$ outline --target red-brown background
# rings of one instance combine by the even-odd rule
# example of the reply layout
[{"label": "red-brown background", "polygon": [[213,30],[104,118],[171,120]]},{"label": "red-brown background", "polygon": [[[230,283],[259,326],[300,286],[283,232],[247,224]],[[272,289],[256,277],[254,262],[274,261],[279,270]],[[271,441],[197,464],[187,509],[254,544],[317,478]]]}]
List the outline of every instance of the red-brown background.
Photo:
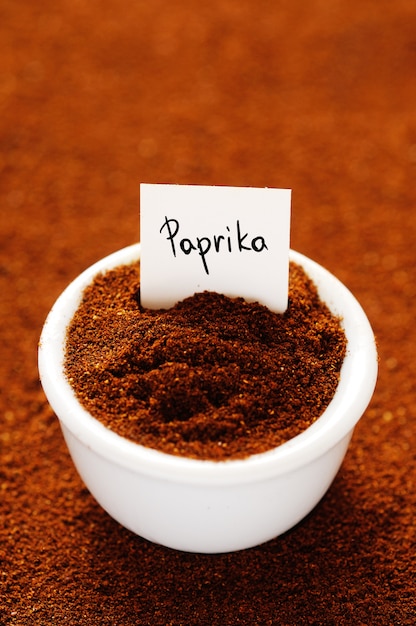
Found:
[{"label": "red-brown background", "polygon": [[[416,622],[415,575],[415,339],[416,7],[410,0],[276,0],[146,1],[76,0],[0,0],[1,335],[0,624],[130,625],[339,624],[409,625]],[[323,264],[345,282],[365,307],[377,335],[381,360],[379,382],[372,404],[357,428],[347,458],[332,487],[315,511],[294,530],[263,546],[240,553],[215,556],[185,554],[155,546],[129,533],[106,515],[83,487],[67,454],[57,422],[39,387],[36,358],[37,341],[47,312],[67,283],[93,261],[138,239],[139,182],[160,182],[293,188],[292,246]]]}]

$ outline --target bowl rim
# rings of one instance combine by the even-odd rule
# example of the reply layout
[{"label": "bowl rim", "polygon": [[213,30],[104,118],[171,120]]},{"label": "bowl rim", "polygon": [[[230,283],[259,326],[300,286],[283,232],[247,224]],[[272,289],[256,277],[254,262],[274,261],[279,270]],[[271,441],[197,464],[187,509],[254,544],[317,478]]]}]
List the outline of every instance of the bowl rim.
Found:
[{"label": "bowl rim", "polygon": [[61,422],[61,426],[95,453],[132,471],[171,481],[198,484],[202,483],[213,485],[256,481],[288,473],[312,462],[330,450],[346,437],[350,435],[369,403],[374,391],[378,370],[378,359],[374,335],[368,319],[361,306],[346,286],[322,266],[300,253],[290,249],[290,259],[302,266],[316,285],[320,295],[333,313],[340,316],[347,339],[347,352],[342,366],[339,385],[332,401],[319,418],[307,429],[279,447],[242,459],[232,459],[217,461],[195,459],[173,455],[146,447],[126,439],[106,427],[81,406],[63,371],[64,348],[67,327],[80,302],[83,290],[97,274],[118,266],[140,260],[140,242],[116,251],[93,264],[76,277],[58,297],[46,318],[39,341],[38,362],[41,384],[49,403]]}]

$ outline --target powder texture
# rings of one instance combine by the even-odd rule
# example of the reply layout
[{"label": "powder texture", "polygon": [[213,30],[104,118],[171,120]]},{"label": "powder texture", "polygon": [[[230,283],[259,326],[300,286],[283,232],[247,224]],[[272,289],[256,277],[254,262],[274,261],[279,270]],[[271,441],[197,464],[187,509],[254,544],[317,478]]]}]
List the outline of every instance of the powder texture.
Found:
[{"label": "powder texture", "polygon": [[346,348],[346,339],[340,323],[320,299],[314,285],[301,268],[293,262],[290,266],[289,308],[283,315],[274,313],[262,305],[210,292],[197,293],[167,310],[143,310],[139,305],[139,265],[122,266],[97,277],[84,293],[82,301],[68,329],[65,369],[67,376],[79,399],[92,415],[119,434],[140,444],[172,454],[202,459],[219,460],[244,457],[274,448],[303,431],[319,417],[334,395]]},{"label": "powder texture", "polygon": [[[3,0],[0,10],[0,135],[1,139],[0,282],[1,349],[0,370],[0,563],[0,624],[10,626],[411,626],[416,625],[416,323],[416,79],[416,3],[408,0],[354,2],[317,0],[177,2],[51,1]],[[292,247],[331,270],[359,299],[375,331],[380,355],[379,377],[373,400],[355,429],[348,452],[332,486],[313,512],[292,530],[257,548],[225,555],[185,554],[148,542],[119,525],[98,504],[83,485],[65,446],[58,420],[38,385],[37,344],[46,315],[65,286],[94,261],[138,240],[138,182],[289,187],[293,188]]]}]

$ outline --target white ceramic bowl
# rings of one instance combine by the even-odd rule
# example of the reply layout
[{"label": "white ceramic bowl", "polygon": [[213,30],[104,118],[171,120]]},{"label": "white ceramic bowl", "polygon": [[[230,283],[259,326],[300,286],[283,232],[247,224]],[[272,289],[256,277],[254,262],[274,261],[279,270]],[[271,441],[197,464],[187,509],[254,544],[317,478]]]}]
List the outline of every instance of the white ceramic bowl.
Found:
[{"label": "white ceramic bowl", "polygon": [[113,518],[135,533],[153,542],[184,551],[210,553],[234,551],[258,545],[289,530],[313,509],[330,486],[344,458],[353,430],[372,397],[377,377],[377,355],[373,333],[365,313],[348,289],[326,270],[301,254],[291,251],[291,259],[303,266],[318,288],[321,297],[335,314],[342,316],[348,343],[339,385],[332,401],[319,419],[305,431],[279,447],[243,460],[213,461],[197,460],[174,456],[141,446],[117,435],[91,416],[79,403],[63,372],[64,346],[67,326],[79,304],[82,292],[97,273],[140,258],[140,243],[116,252],[93,265],[71,283],[58,299],[49,314],[42,332],[39,350],[39,368],[42,385],[49,402],[59,419],[66,442],[74,463],[85,484],[97,501]]}]

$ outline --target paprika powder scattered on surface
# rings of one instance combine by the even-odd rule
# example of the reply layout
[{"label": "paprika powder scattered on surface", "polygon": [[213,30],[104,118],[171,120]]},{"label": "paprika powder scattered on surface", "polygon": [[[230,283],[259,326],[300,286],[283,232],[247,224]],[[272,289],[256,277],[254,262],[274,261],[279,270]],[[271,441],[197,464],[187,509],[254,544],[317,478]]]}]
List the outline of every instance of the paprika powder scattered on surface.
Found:
[{"label": "paprika powder scattered on surface", "polygon": [[140,307],[139,264],[125,265],[97,276],[84,292],[82,301],[68,328],[65,367],[67,377],[81,403],[95,418],[120,435],[141,444],[167,453],[200,459],[221,460],[242,458],[274,448],[305,430],[320,416],[334,395],[346,349],[346,339],[340,322],[320,299],[315,286],[301,267],[292,262],[290,270],[288,310],[283,314],[275,314],[262,305],[210,292],[197,293],[167,310],[147,310]]}]

